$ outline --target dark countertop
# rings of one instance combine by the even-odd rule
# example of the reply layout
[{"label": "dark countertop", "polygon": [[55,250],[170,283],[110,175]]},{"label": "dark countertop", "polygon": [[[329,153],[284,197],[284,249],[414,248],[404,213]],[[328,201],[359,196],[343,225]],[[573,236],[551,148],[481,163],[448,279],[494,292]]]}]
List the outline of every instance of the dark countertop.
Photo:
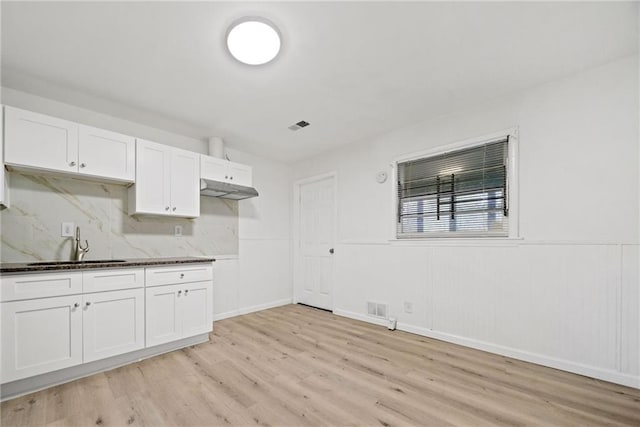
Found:
[{"label": "dark countertop", "polygon": [[0,275],[15,273],[50,272],[58,271],[113,268],[122,268],[143,267],[199,263],[210,263],[216,260],[211,257],[204,258],[196,257],[177,257],[175,258],[152,258],[101,260],[102,261],[89,260],[78,262],[70,261],[66,261],[62,264],[58,261],[38,261],[22,263],[0,263]]}]

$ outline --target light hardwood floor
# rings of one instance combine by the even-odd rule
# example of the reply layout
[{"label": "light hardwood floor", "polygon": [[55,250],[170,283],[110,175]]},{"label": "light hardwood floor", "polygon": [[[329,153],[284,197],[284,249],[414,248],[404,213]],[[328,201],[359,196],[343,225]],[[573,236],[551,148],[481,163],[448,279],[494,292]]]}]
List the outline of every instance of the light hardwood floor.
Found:
[{"label": "light hardwood floor", "polygon": [[288,426],[301,425],[462,425],[466,426],[499,425],[640,425],[640,391],[447,343],[344,318],[303,306],[291,305],[216,322],[210,342],[164,355],[5,402],[1,406],[2,426],[41,425],[107,426],[112,425],[187,425],[191,426],[232,425]]}]

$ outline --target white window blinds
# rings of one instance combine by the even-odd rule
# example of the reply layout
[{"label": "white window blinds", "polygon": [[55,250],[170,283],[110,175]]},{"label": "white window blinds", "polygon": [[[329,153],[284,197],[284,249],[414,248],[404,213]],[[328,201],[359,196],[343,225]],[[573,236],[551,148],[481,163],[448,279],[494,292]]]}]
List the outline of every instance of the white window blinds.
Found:
[{"label": "white window blinds", "polygon": [[398,202],[397,215],[397,234],[398,238],[409,237],[446,236],[508,236],[508,163],[508,137],[472,147],[399,163],[397,177]]}]

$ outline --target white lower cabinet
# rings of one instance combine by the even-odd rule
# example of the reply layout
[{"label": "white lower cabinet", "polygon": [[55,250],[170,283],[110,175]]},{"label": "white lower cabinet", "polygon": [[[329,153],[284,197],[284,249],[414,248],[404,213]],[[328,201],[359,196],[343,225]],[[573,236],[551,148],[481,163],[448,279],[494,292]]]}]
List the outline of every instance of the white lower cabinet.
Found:
[{"label": "white lower cabinet", "polygon": [[82,335],[82,295],[73,295],[2,303],[2,383],[20,379],[80,364],[83,360]]},{"label": "white lower cabinet", "polygon": [[147,346],[152,346],[176,340],[181,337],[181,327],[180,310],[178,304],[178,292],[183,287],[179,285],[168,285],[164,286],[159,286],[146,289],[146,340]]},{"label": "white lower cabinet", "polygon": [[6,383],[127,353],[165,343],[208,333],[212,328],[212,266],[199,264],[177,267],[73,271],[46,273],[20,274],[0,277],[1,330],[0,343],[0,383]]},{"label": "white lower cabinet", "polygon": [[180,339],[210,332],[212,328],[212,281],[156,286],[146,288],[146,343],[147,347],[161,344]]},{"label": "white lower cabinet", "polygon": [[89,362],[144,348],[144,289],[133,289],[129,290],[102,292],[84,295],[82,307],[83,313],[83,362]]},{"label": "white lower cabinet", "polygon": [[183,338],[210,332],[212,329],[213,316],[212,303],[212,296],[213,292],[212,281],[204,282],[189,283],[183,286],[185,291],[180,302],[183,310],[182,331]]}]

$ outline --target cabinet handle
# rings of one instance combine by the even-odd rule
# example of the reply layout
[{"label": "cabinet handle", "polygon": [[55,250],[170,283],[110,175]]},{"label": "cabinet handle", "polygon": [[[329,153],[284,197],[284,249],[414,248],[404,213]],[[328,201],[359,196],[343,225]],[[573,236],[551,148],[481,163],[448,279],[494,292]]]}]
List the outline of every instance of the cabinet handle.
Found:
[{"label": "cabinet handle", "polygon": [[181,273],[180,276],[181,279],[184,278],[184,273]]},{"label": "cabinet handle", "polygon": [[178,295],[181,295],[182,291],[183,290],[179,290],[178,293]]},{"label": "cabinet handle", "polygon": [[71,161],[69,164],[69,166],[73,167],[76,166],[76,162],[75,161]]},{"label": "cabinet handle", "polygon": [[233,176],[230,176],[230,180],[233,180]]},{"label": "cabinet handle", "polygon": [[168,206],[164,208],[166,209],[164,210],[169,211],[170,209],[170,207]]},{"label": "cabinet handle", "polygon": [[228,179],[228,176],[225,176],[225,179]]},{"label": "cabinet handle", "polygon": [[189,290],[185,290],[185,296],[188,294]]},{"label": "cabinet handle", "polygon": [[85,304],[87,307],[91,305],[91,302],[87,301]]},{"label": "cabinet handle", "polygon": [[76,308],[78,308],[80,304],[78,303],[74,303],[73,307]]},{"label": "cabinet handle", "polygon": [[175,212],[176,211],[176,207],[173,207],[172,210],[173,211]]},{"label": "cabinet handle", "polygon": [[80,166],[81,168],[85,168],[86,166],[86,164],[85,163],[81,163]]}]

